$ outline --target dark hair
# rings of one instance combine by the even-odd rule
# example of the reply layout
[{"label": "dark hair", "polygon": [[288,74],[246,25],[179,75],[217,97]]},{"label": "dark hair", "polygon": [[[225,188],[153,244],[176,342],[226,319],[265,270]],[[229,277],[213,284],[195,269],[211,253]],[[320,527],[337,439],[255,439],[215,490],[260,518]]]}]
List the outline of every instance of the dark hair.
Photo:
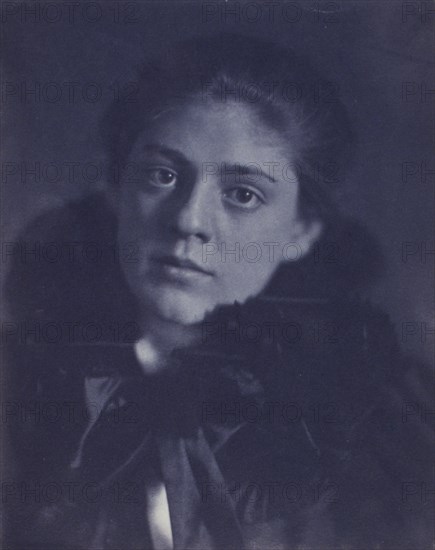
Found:
[{"label": "dark hair", "polygon": [[304,216],[314,215],[324,220],[336,218],[336,199],[337,185],[342,179],[352,152],[353,133],[346,110],[337,96],[337,88],[333,83],[321,77],[306,59],[281,46],[252,37],[224,33],[209,37],[199,37],[171,46],[158,57],[145,63],[140,75],[137,102],[121,104],[114,102],[103,120],[102,131],[112,159],[119,166],[126,162],[133,143],[150,118],[166,106],[195,99],[202,101],[241,101],[252,105],[264,121],[287,136],[296,156],[293,160],[300,184],[300,207]]},{"label": "dark hair", "polygon": [[337,86],[319,74],[305,57],[277,44],[252,37],[226,33],[208,37],[193,38],[169,47],[159,56],[145,63],[140,74],[137,101],[133,103],[113,103],[103,121],[102,129],[112,160],[119,165],[125,163],[136,139],[153,117],[167,107],[191,101],[242,101],[252,106],[263,121],[286,136],[293,153],[297,153],[294,160],[300,186],[299,207],[302,217],[322,219],[324,229],[317,249],[327,253],[327,261],[319,262],[314,249],[301,260],[281,266],[265,292],[282,296],[312,296],[335,293],[342,294],[372,282],[382,268],[382,260],[378,244],[362,225],[348,218],[340,208],[341,186],[354,152],[355,136],[347,111],[337,94]]}]

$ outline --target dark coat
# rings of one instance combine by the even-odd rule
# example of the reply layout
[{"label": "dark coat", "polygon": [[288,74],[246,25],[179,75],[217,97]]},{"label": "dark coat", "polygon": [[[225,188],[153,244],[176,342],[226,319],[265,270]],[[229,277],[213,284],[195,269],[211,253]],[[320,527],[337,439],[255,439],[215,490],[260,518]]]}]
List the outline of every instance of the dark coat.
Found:
[{"label": "dark coat", "polygon": [[[389,318],[356,298],[351,288],[358,271],[354,261],[319,266],[315,277],[308,261],[291,272],[280,272],[263,295],[242,305],[221,308],[205,321],[202,345],[174,352],[172,373],[146,377],[135,359],[133,345],[138,336],[134,304],[119,269],[119,261],[128,261],[130,251],[115,250],[115,221],[101,197],[96,196],[40,217],[24,235],[21,243],[40,242],[40,255],[22,256],[22,244],[16,247],[6,290],[12,304],[13,319],[2,335],[8,351],[7,390],[12,397],[6,417],[12,456],[6,490],[6,548],[148,549],[150,541],[146,517],[145,489],[156,477],[166,482],[175,549],[224,549],[429,548],[431,544],[430,510],[433,505],[429,425],[414,413],[426,401],[420,389],[424,367],[401,357]],[[349,228],[340,234],[340,246],[346,247],[353,235]]]}]

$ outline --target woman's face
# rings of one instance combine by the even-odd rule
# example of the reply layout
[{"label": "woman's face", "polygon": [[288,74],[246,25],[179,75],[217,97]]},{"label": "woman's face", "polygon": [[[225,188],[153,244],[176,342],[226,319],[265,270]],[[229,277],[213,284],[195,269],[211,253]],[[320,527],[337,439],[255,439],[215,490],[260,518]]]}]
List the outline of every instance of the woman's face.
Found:
[{"label": "woman's face", "polygon": [[[202,321],[205,315],[220,305],[241,303],[262,291],[282,261],[298,259],[305,253],[320,230],[319,224],[306,223],[298,218],[298,182],[291,168],[291,144],[285,143],[282,137],[263,123],[249,105],[233,103],[206,105],[199,102],[170,109],[160,114],[135,143],[122,179],[120,194],[117,198],[121,263],[129,285],[144,309],[170,321],[188,325]],[[135,249],[135,258],[121,254],[126,248]]]}]

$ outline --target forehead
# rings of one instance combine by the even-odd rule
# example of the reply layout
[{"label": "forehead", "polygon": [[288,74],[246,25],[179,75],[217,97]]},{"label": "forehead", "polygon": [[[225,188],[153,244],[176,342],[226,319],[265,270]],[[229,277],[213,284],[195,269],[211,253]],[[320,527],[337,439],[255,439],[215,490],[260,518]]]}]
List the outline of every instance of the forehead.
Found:
[{"label": "forehead", "polygon": [[143,146],[151,144],[179,151],[188,159],[194,162],[221,161],[245,164],[249,163],[270,162],[288,163],[293,156],[291,146],[281,134],[262,121],[253,107],[242,103],[230,102],[223,103],[211,102],[203,103],[199,101],[180,106],[167,108],[156,115],[136,143],[134,149],[138,154]]}]

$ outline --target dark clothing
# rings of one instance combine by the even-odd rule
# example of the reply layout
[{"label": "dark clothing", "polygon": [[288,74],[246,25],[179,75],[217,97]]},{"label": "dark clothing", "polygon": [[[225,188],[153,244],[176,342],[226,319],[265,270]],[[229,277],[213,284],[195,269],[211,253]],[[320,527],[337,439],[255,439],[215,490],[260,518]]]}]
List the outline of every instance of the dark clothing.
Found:
[{"label": "dark clothing", "polygon": [[[175,549],[222,549],[430,548],[432,543],[429,520],[433,480],[430,476],[431,438],[423,433],[428,428],[403,417],[404,403],[413,402],[408,385],[420,377],[419,366],[401,360],[392,328],[387,317],[346,293],[326,292],[338,271],[329,272],[326,287],[308,278],[297,287],[300,295],[283,291],[283,272],[263,295],[241,306],[223,307],[204,322],[202,345],[172,353],[173,368],[154,376],[145,376],[137,361],[132,347],[137,338],[135,307],[119,269],[119,261],[128,261],[128,252],[114,250],[114,220],[99,196],[40,218],[25,238],[44,242],[78,242],[75,261],[14,263],[7,290],[18,322],[32,324],[36,332],[24,341],[21,329],[8,339],[10,372],[7,386],[19,406],[11,411],[8,422],[15,467],[9,476],[13,481],[6,501],[11,513],[6,522],[6,548],[151,549],[151,540],[146,518],[146,487],[156,476],[165,482]],[[97,243],[103,255],[93,262],[78,252],[87,242]],[[62,339],[48,331],[62,326]],[[35,490],[23,500],[23,488]],[[294,280],[304,281],[301,273],[293,274]],[[28,413],[32,403],[37,413]]]}]

